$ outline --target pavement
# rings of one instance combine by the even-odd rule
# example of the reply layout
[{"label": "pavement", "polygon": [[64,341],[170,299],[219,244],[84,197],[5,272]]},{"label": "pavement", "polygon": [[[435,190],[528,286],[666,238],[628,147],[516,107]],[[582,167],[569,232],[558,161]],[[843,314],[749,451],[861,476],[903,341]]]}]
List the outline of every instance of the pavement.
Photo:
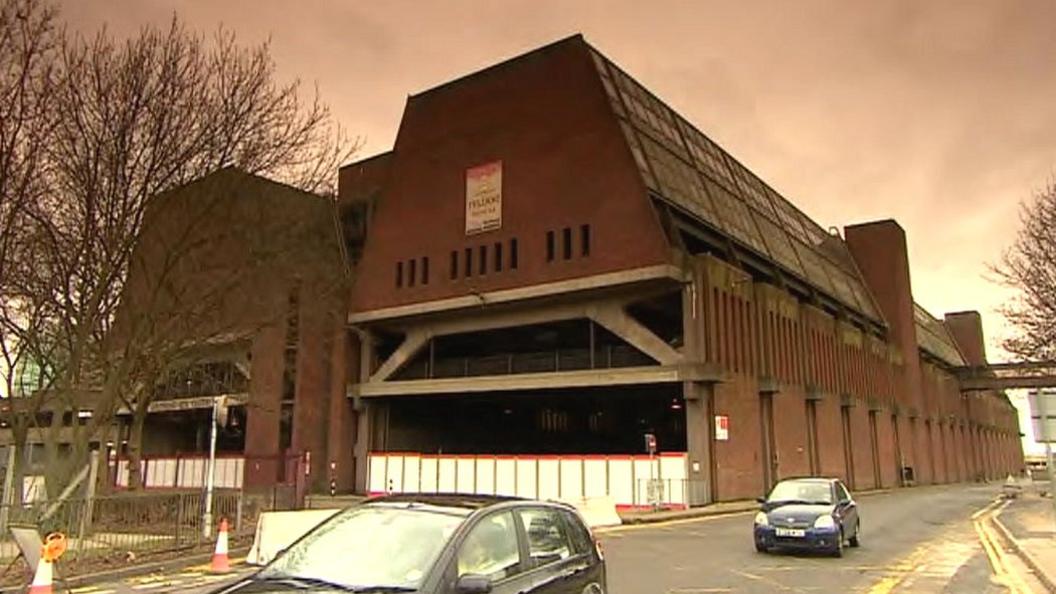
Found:
[{"label": "pavement", "polygon": [[1012,548],[1020,556],[1042,584],[1051,592],[1056,593],[1056,508],[1051,497],[1043,498],[1029,492],[1010,501],[997,518],[998,522],[1005,531]]},{"label": "pavement", "polygon": [[207,594],[235,582],[259,568],[245,565],[243,557],[231,560],[231,572],[222,574],[211,574],[208,563],[175,569],[158,570],[143,574],[66,589],[56,588],[57,592],[73,594],[151,594],[166,593]]}]

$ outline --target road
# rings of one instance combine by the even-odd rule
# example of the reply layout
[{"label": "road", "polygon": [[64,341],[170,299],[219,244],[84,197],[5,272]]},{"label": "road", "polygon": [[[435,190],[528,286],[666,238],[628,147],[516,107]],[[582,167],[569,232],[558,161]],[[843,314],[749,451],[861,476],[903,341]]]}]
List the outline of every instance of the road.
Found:
[{"label": "road", "polygon": [[994,486],[956,486],[913,489],[858,498],[862,522],[862,547],[846,550],[844,558],[779,554],[760,554],[755,551],[751,537],[752,513],[654,526],[624,526],[601,535],[608,565],[611,594],[699,594],[717,592],[753,593],[758,592],[865,592],[876,594],[891,592],[1005,592],[1005,588],[991,582],[990,563],[971,522],[971,514],[991,502],[999,490]]},{"label": "road", "polygon": [[[858,498],[863,524],[861,548],[846,550],[843,558],[756,553],[751,539],[751,514],[678,521],[666,524],[619,527],[599,532],[606,556],[611,594],[655,594],[859,592],[873,594],[936,592],[994,594],[1008,591],[994,579],[989,560],[972,523],[971,515],[989,504],[999,492],[999,486],[924,487]],[[156,594],[174,592],[204,594],[235,577],[207,575],[203,566],[165,574],[149,575],[77,589],[77,594]]]}]

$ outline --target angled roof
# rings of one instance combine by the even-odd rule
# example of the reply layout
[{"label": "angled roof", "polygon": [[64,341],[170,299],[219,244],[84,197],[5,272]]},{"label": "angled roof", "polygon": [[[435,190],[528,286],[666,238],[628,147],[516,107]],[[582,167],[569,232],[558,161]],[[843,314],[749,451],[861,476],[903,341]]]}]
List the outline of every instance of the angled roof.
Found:
[{"label": "angled roof", "polygon": [[934,317],[918,304],[914,302],[914,319],[918,344],[921,349],[936,358],[951,366],[965,366],[967,363],[956,342],[946,325]]},{"label": "angled roof", "polygon": [[646,185],[650,192],[682,212],[778,265],[785,271],[882,326],[886,325],[875,301],[842,238],[828,232],[615,64],[591,47],[591,53],[602,82]]}]

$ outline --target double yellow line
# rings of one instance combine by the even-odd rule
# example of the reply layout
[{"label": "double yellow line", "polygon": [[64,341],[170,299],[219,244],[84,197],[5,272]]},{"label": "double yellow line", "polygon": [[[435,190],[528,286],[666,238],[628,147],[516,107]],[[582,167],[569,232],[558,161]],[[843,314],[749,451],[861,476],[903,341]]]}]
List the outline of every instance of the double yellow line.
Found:
[{"label": "double yellow line", "polygon": [[991,524],[994,519],[994,515],[1009,503],[996,501],[971,516],[975,530],[986,553],[996,579],[1010,590],[1014,594],[1033,594],[1033,591],[1018,572],[1013,569],[999,537],[998,537]]}]

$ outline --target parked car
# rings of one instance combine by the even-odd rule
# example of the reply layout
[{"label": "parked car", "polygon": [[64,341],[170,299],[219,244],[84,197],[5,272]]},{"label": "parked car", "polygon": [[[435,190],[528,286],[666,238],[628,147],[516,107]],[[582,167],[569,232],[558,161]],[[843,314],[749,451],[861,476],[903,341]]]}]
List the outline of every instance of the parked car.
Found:
[{"label": "parked car", "polygon": [[486,593],[603,594],[607,591],[605,565],[601,549],[585,522],[573,507],[558,503],[483,496],[401,494],[376,498],[339,513],[302,537],[256,574],[217,592],[245,594],[260,592],[325,592],[465,594]]},{"label": "parked car", "polygon": [[762,509],[755,516],[753,529],[755,546],[758,552],[766,552],[775,548],[822,551],[842,557],[845,542],[854,548],[860,545],[861,523],[857,506],[845,485],[839,479],[823,478],[797,478],[782,481],[775,485],[768,497],[759,499]]}]

